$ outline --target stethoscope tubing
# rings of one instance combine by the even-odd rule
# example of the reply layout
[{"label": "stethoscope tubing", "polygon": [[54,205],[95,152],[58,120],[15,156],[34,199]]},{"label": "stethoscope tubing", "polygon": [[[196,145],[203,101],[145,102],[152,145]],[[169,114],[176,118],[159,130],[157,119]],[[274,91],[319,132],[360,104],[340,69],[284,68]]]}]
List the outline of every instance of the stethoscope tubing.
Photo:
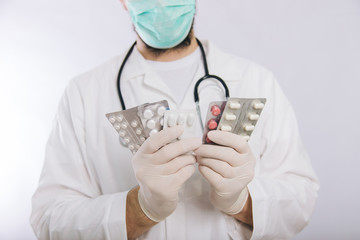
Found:
[{"label": "stethoscope tubing", "polygon": [[[211,75],[209,74],[208,65],[206,57],[205,51],[201,42],[196,38],[196,40],[201,51],[205,75],[197,81],[194,87],[194,100],[196,107],[197,112],[202,130],[204,130],[199,103],[199,94],[198,90],[199,86],[203,81],[212,78],[210,79],[215,79],[221,83],[224,88],[225,92],[226,99],[227,101],[230,95],[229,90],[224,80],[219,77],[215,75]],[[136,44],[136,42],[135,41],[128,51],[120,67],[117,78],[117,91],[120,102],[122,109],[122,110],[126,110],[126,106],[121,92],[120,83],[121,76],[124,68]]]},{"label": "stethoscope tubing", "polygon": [[135,41],[128,51],[122,63],[118,73],[117,80],[117,91],[119,99],[121,104],[122,110],[126,110],[126,106],[122,95],[120,85],[120,81],[122,73],[123,70],[125,65],[129,58],[136,44],[136,41]]}]

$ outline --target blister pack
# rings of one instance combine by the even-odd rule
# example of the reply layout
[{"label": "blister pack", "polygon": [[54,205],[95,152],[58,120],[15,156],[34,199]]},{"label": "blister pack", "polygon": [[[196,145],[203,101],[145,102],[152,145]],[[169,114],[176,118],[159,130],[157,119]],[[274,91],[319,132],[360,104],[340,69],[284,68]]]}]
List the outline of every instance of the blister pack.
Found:
[{"label": "blister pack", "polygon": [[148,138],[151,134],[156,133],[162,130],[163,128],[163,121],[164,113],[168,110],[169,110],[168,102],[165,100],[153,103],[149,103],[138,106],[138,116],[140,117],[142,125],[143,125],[146,138]]},{"label": "blister pack", "polygon": [[206,117],[204,127],[203,139],[203,143],[211,144],[212,143],[210,139],[207,136],[208,132],[214,130],[216,130],[220,121],[222,114],[226,104],[226,101],[216,101],[210,103],[209,106]]},{"label": "blister pack", "polygon": [[178,125],[182,125],[184,127],[184,131],[182,135],[178,139],[183,139],[193,137],[195,136],[196,126],[197,119],[196,110],[170,110],[165,112],[164,117],[164,129]]},{"label": "blister pack", "polygon": [[245,140],[249,140],[251,135],[254,130],[258,120],[264,107],[266,102],[266,98],[252,98],[254,99],[246,98],[248,99],[240,98],[230,98],[227,102],[222,115],[219,123],[217,129],[224,131],[231,132],[242,136]]},{"label": "blister pack", "polygon": [[108,113],[106,116],[115,129],[119,134],[119,139],[122,145],[127,146],[134,154],[138,150],[143,143],[149,136],[153,132],[157,132],[162,130],[163,116],[165,112],[169,109],[167,100],[165,100],[158,102],[145,104],[129,109],[118,112]]},{"label": "blister pack", "polygon": [[119,139],[122,144],[127,147],[134,153],[139,149],[142,144],[146,139],[145,136],[144,129],[141,123],[141,119],[137,116],[138,108],[136,107],[130,109],[118,112],[106,114],[108,119],[115,129],[119,134]]}]

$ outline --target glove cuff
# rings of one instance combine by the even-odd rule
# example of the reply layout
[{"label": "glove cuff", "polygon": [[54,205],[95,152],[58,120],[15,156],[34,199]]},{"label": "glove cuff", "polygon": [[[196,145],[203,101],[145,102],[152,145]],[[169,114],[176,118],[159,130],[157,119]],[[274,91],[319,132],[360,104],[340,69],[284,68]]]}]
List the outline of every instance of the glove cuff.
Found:
[{"label": "glove cuff", "polygon": [[231,215],[235,215],[242,211],[246,203],[249,196],[249,192],[247,188],[247,186],[240,194],[238,198],[234,204],[226,211],[224,211],[226,214]]},{"label": "glove cuff", "polygon": [[139,189],[138,194],[138,201],[141,208],[145,215],[150,219],[155,222],[159,222],[163,220],[161,219],[160,219],[154,216],[146,209],[145,204],[145,200],[144,200],[142,195]]}]

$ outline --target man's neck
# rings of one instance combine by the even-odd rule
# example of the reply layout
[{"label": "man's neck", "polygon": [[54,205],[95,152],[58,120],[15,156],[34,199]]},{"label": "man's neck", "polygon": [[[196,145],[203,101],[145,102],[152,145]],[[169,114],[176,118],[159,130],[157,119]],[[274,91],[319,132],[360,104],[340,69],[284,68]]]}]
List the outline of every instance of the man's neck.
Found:
[{"label": "man's neck", "polygon": [[165,62],[174,61],[185,57],[189,55],[194,52],[197,48],[198,44],[195,37],[193,36],[191,40],[191,44],[189,46],[181,48],[182,49],[173,49],[175,50],[169,49],[169,50],[165,52],[160,54],[160,55],[153,52],[146,47],[142,40],[138,37],[137,40],[137,44],[136,46],[138,50],[146,60]]}]

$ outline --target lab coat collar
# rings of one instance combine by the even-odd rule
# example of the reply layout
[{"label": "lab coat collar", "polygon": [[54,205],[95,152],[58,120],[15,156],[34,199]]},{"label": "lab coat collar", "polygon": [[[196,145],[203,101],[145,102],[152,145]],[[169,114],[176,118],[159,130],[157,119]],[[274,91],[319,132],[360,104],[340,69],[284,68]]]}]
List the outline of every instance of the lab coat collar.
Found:
[{"label": "lab coat collar", "polygon": [[[193,91],[187,91],[187,96],[185,96],[182,103],[176,104],[176,100],[172,97],[171,91],[167,85],[149,65],[144,58],[137,49],[134,49],[124,69],[123,73],[121,77],[121,82],[124,83],[138,77],[143,77],[143,82],[146,86],[155,90],[165,95],[168,99],[172,101],[171,105],[181,107],[191,106],[195,104],[193,104],[193,97],[188,95],[193,93]],[[226,80],[225,75],[227,71],[223,71],[224,64],[222,64],[221,59],[223,58],[217,59],[225,54],[208,41],[204,40],[205,41],[201,41],[204,47],[205,52],[207,60],[209,67],[210,74],[214,74],[218,75]],[[193,79],[190,88],[194,88],[196,81],[206,74],[204,72],[203,62],[201,62]],[[204,88],[208,84],[206,81],[202,84]],[[222,88],[222,87],[219,83],[219,87]]]},{"label": "lab coat collar", "polygon": [[[136,48],[136,45],[130,57],[127,62],[122,74],[121,79],[122,83],[130,80],[141,75],[156,74],[149,66],[144,58]],[[212,53],[215,49],[213,50],[214,47],[209,41],[205,40],[206,41],[201,41],[204,47],[208,62],[209,66],[213,60]],[[150,78],[145,82],[148,84],[153,84]],[[199,69],[203,72],[203,65],[201,65]],[[122,54],[124,55],[120,59],[124,59],[126,54]]]},{"label": "lab coat collar", "polygon": [[[126,82],[136,77],[143,75],[145,75],[146,71],[144,67],[146,67],[144,65],[145,61],[143,57],[136,48],[136,46],[135,46],[126,64],[125,65],[121,78],[121,82]],[[124,63],[123,62],[123,59],[125,59],[126,54],[123,54],[122,60],[120,64]]]},{"label": "lab coat collar", "polygon": [[[209,70],[210,74],[217,74],[225,80],[230,80],[234,78],[234,76],[229,76],[230,71],[224,70],[225,65],[224,61],[227,57],[227,55],[215,46],[208,40],[203,40],[202,43],[203,44],[207,60],[209,66]],[[149,66],[144,58],[137,49],[134,49],[128,61],[121,77],[121,81],[125,82],[142,75],[155,73]],[[203,65],[201,64],[199,68],[199,71],[203,72]],[[152,84],[151,80],[147,80],[146,84]],[[122,55],[120,64],[124,58],[125,54]]]},{"label": "lab coat collar", "polygon": [[126,66],[122,76],[121,77],[121,81],[124,83],[133,79],[139,77],[143,76],[143,83],[148,87],[156,90],[166,95],[170,99],[175,102],[175,100],[173,97],[169,88],[166,84],[158,75],[149,65],[139,51],[135,48],[132,53],[126,64]]},{"label": "lab coat collar", "polygon": [[204,47],[207,59],[209,71],[209,75],[216,75],[222,78],[225,82],[240,81],[243,79],[243,75],[248,66],[250,61],[241,58],[237,56],[236,57],[230,54],[224,52],[216,46],[212,44],[212,42],[206,40],[202,42]]}]

